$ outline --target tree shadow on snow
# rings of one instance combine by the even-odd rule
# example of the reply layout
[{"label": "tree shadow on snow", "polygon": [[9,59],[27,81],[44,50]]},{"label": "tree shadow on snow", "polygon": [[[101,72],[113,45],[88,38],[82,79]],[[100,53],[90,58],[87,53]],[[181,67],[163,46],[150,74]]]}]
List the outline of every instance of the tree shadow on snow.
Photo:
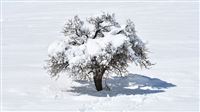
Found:
[{"label": "tree shadow on snow", "polygon": [[[170,87],[175,87],[176,85],[161,80],[157,78],[152,78],[145,76],[137,74],[129,74],[128,76],[122,77],[113,77],[109,79],[106,80],[107,85],[108,85],[111,90],[110,91],[106,90],[100,91],[96,91],[95,87],[93,82],[75,80],[78,84],[79,82],[81,86],[75,86],[71,87],[71,90],[66,90],[69,92],[77,93],[77,95],[88,95],[100,97],[104,97],[111,96],[109,97],[120,95],[137,95],[150,94],[164,92],[166,91],[163,89],[166,89]],[[103,82],[104,84],[104,81]],[[104,85],[105,87],[105,84]]]}]

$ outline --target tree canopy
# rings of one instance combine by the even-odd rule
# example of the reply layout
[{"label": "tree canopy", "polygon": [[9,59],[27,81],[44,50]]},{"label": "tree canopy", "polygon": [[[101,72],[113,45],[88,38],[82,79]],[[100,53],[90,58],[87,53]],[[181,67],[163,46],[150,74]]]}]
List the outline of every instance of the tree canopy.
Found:
[{"label": "tree canopy", "polygon": [[116,20],[114,14],[102,13],[103,14],[93,16],[88,18],[83,22],[77,15],[72,19],[68,20],[64,26],[63,31],[65,37],[62,40],[54,42],[49,48],[49,53],[46,67],[51,76],[59,76],[59,72],[66,72],[70,75],[78,79],[89,79],[93,78],[94,79],[97,90],[102,90],[102,87],[97,87],[96,83],[97,80],[102,81],[102,77],[109,74],[114,73],[121,76],[127,72],[128,63],[134,63],[141,67],[148,68],[153,64],[149,60],[147,55],[148,51],[144,42],[136,35],[135,26],[133,22],[128,19],[124,25],[120,25]]}]

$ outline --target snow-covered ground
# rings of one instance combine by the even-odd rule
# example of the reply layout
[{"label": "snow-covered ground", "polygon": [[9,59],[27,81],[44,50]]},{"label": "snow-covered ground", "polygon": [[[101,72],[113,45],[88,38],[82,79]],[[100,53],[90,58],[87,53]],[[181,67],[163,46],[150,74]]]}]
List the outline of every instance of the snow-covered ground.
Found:
[{"label": "snow-covered ground", "polygon": [[[180,111],[198,111],[199,101],[199,73],[198,66],[199,58],[198,21],[198,2],[156,2],[110,3],[74,3],[36,2],[32,3],[14,2],[3,2],[3,21],[2,19],[3,31],[3,54],[2,89],[3,111],[51,111],[93,111],[97,110],[114,111]],[[93,83],[82,81],[73,81],[69,78],[65,76],[61,76],[57,81],[51,79],[43,68],[47,54],[48,46],[54,41],[63,37],[62,30],[65,21],[77,14],[84,18],[95,14],[102,11],[107,11],[116,13],[116,18],[122,23],[129,18],[135,22],[137,33],[141,38],[149,43],[148,46],[151,52],[150,57],[156,64],[151,70],[142,70],[132,65],[128,68],[130,73],[127,77],[123,78],[114,77],[106,81],[113,90],[107,91],[96,92]]]}]

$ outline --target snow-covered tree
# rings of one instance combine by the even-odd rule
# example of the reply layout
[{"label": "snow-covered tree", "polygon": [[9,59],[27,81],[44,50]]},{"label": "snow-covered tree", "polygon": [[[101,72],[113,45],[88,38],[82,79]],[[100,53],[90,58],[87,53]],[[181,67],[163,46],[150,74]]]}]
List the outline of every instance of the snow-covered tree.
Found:
[{"label": "snow-covered tree", "polygon": [[132,63],[133,62],[141,67],[150,68],[148,67],[152,65],[147,56],[147,49],[144,42],[136,35],[135,26],[131,20],[127,20],[125,25],[120,25],[116,20],[114,14],[102,13],[102,14],[90,17],[83,21],[77,16],[74,16],[74,18],[67,21],[64,27],[63,32],[66,37],[61,40],[53,43],[49,48],[49,57],[46,68],[52,77],[59,76],[60,72],[66,73],[78,79],[91,79],[93,78],[97,91],[102,90],[102,77],[110,75],[108,74],[114,73],[121,76],[127,72],[128,63]]}]

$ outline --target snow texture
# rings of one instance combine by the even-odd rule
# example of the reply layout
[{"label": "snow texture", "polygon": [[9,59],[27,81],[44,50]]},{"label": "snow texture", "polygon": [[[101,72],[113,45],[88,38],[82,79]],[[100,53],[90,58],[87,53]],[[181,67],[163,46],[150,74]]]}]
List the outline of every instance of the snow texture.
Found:
[{"label": "snow texture", "polygon": [[[199,43],[198,36],[198,2],[157,2],[111,3],[68,3],[40,2],[36,3],[10,2],[3,2],[3,18],[1,22],[3,26],[2,32],[3,36],[3,50],[2,81],[3,87],[2,89],[3,111],[92,111],[154,111],[194,111],[198,112],[199,100],[199,60],[198,47]],[[130,65],[128,69],[130,73],[127,77],[122,78],[114,77],[105,80],[110,87],[112,91],[106,91],[96,92],[93,82],[79,81],[73,80],[62,74],[58,80],[51,80],[43,68],[47,54],[48,47],[52,42],[63,38],[61,32],[65,21],[77,14],[84,18],[102,11],[107,11],[115,13],[118,20],[122,23],[128,18],[134,21],[135,23],[138,36],[149,43],[147,47],[151,52],[150,58],[157,64],[151,70],[142,70],[134,65]],[[49,48],[49,53],[56,52],[65,48],[65,44],[59,41]],[[98,48],[91,52],[92,49],[87,49],[90,54],[98,52]],[[101,45],[91,44],[89,40],[89,48]],[[54,45],[58,47],[58,49],[51,50]],[[117,45],[122,43],[115,43]]]},{"label": "snow texture", "polygon": [[[79,61],[86,60],[86,62],[88,58],[99,55],[106,55],[106,52],[103,52],[109,44],[112,44],[112,50],[116,50],[117,48],[121,46],[127,41],[128,41],[128,37],[125,36],[120,34],[121,35],[115,35],[107,33],[105,33],[105,37],[104,38],[92,39],[88,39],[87,43],[79,46],[69,46],[67,42],[65,42],[69,39],[66,39],[66,38],[59,41],[53,42],[54,43],[50,45],[48,49],[48,53],[50,57],[58,57],[57,54],[64,52],[65,52],[66,57],[68,58],[69,64],[69,65],[73,65],[74,64],[79,63]],[[65,50],[65,48],[68,48],[68,50]],[[129,50],[132,51],[133,53],[133,50]]]}]

